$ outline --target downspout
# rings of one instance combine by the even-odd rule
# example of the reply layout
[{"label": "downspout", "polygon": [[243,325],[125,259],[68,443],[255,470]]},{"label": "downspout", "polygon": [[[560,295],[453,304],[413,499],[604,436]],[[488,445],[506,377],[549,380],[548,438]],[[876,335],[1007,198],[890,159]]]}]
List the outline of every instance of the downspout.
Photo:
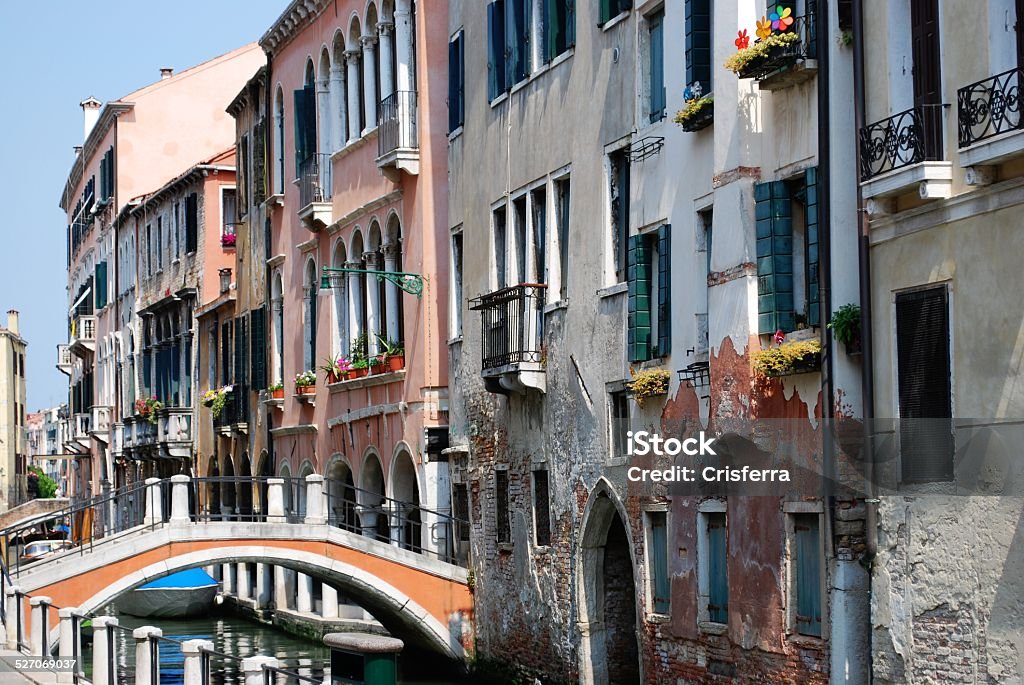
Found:
[{"label": "downspout", "polygon": [[[265,51],[266,65],[264,84],[263,110],[264,120],[264,138],[260,143],[264,149],[263,214],[264,268],[264,279],[263,298],[265,309],[264,329],[266,343],[266,330],[273,330],[274,306],[270,296],[272,292],[272,270],[266,257],[270,253],[272,233],[271,208],[266,199],[270,193],[268,185],[268,169],[277,169],[271,158],[269,142],[272,138],[270,126],[275,126],[272,117],[273,108],[272,101],[273,82],[272,75],[272,55]],[[265,434],[264,445],[267,452],[267,468],[271,474],[277,473],[272,431],[273,425],[273,412],[266,411],[264,427]],[[269,344],[264,344],[264,368],[269,372],[273,363]],[[252,239],[252,227],[250,221],[250,246]],[[260,402],[262,409],[266,410],[266,405]]]}]

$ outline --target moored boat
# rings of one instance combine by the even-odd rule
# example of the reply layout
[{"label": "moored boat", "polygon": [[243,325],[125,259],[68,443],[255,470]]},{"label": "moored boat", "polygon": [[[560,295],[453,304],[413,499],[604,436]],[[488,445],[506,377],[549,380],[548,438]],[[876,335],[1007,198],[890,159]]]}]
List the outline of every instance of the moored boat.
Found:
[{"label": "moored boat", "polygon": [[119,610],[124,613],[140,617],[171,618],[183,618],[201,615],[212,607],[219,585],[217,581],[203,570],[196,568],[172,574],[146,584],[135,589],[118,599],[117,604]]}]

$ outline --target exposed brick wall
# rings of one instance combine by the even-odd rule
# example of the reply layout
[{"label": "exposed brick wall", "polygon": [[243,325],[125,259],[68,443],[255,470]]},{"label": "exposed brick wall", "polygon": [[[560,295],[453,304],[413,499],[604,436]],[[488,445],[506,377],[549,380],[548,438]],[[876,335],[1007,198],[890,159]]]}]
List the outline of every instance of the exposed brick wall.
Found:
[{"label": "exposed brick wall", "polygon": [[608,532],[604,556],[603,575],[605,645],[609,682],[619,685],[639,685],[638,652],[636,634],[636,585],[633,572],[631,554],[625,529],[616,516]]}]

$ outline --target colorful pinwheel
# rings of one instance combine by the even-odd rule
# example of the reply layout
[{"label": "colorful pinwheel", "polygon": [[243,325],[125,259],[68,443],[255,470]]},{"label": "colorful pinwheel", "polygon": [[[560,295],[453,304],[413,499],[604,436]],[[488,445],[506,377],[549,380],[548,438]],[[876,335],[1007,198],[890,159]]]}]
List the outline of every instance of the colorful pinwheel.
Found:
[{"label": "colorful pinwheel", "polygon": [[757,24],[757,28],[756,33],[759,39],[763,40],[769,37],[772,31],[772,22],[762,16],[762,18],[756,22]]},{"label": "colorful pinwheel", "polygon": [[792,9],[781,5],[777,5],[774,12],[769,17],[771,23],[772,29],[780,32],[785,31],[793,24]]},{"label": "colorful pinwheel", "polygon": [[779,328],[774,335],[774,342],[778,345],[782,345],[783,342],[785,342],[785,333]]},{"label": "colorful pinwheel", "polygon": [[738,32],[738,38],[734,42],[738,50],[742,50],[748,48],[750,40],[747,30],[745,29]]}]

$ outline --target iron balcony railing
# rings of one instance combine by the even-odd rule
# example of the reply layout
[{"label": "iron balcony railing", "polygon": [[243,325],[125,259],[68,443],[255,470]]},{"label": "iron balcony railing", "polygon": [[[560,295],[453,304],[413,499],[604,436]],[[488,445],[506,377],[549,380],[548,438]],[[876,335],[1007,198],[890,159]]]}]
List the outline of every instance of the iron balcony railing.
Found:
[{"label": "iron balcony railing", "polygon": [[416,115],[417,105],[416,91],[398,91],[381,100],[378,106],[378,157],[383,157],[401,149],[414,149],[418,148]]},{"label": "iron balcony railing", "polygon": [[861,179],[865,181],[882,174],[926,161],[937,161],[943,159],[943,147],[942,140],[944,104],[929,104],[915,107],[864,127],[860,132],[861,164]]},{"label": "iron balcony railing", "polygon": [[543,313],[544,294],[547,288],[546,284],[519,284],[479,297],[472,301],[471,309],[481,312],[482,366],[484,370],[497,368],[516,363],[542,363]]},{"label": "iron balcony railing", "polygon": [[1024,69],[1016,67],[1008,71],[961,88],[958,92],[958,129],[959,147],[963,148],[1003,133],[1024,128],[1024,120],[1021,109],[1021,88]]},{"label": "iron balcony railing", "polygon": [[324,153],[313,153],[301,162],[299,169],[300,206],[304,208],[312,204],[328,202],[332,196],[331,171],[330,155]]}]

